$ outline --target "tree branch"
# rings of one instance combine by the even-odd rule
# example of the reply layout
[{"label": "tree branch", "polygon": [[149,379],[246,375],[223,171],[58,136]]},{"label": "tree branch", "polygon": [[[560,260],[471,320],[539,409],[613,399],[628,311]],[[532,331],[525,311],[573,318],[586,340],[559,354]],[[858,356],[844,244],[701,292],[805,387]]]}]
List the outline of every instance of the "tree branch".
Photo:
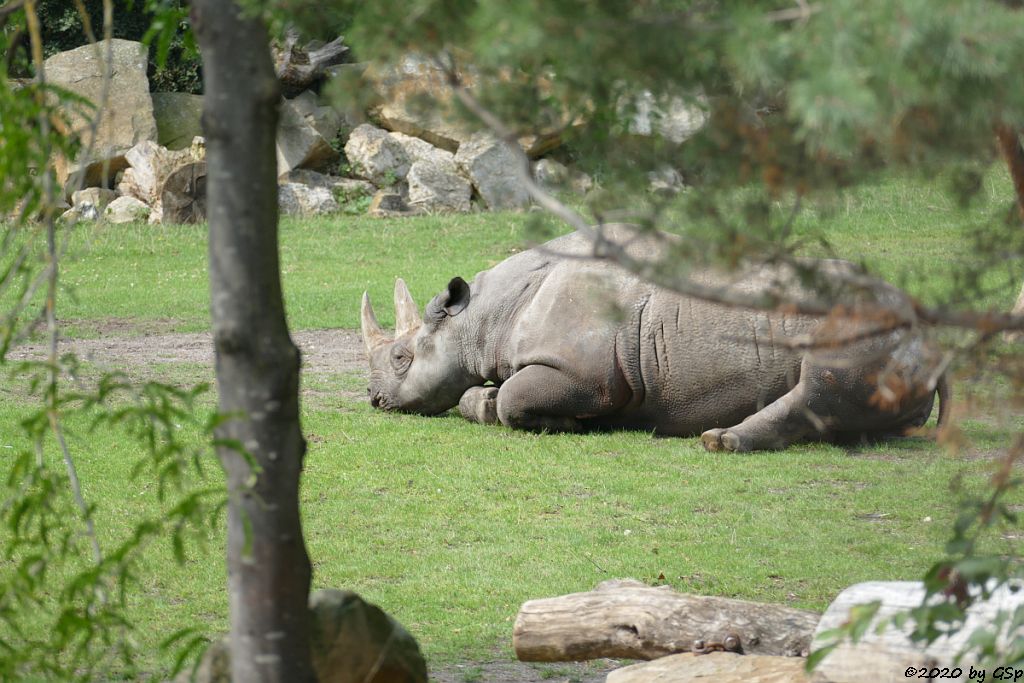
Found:
[{"label": "tree branch", "polygon": [[[43,213],[47,239],[46,295],[45,308],[48,342],[48,359],[49,373],[47,397],[47,413],[50,426],[61,450],[73,497],[86,528],[86,533],[92,549],[94,562],[99,566],[103,561],[103,556],[96,533],[92,515],[83,495],[75,464],[63,434],[59,414],[59,392],[60,366],[58,362],[59,331],[56,318],[56,300],[58,288],[59,266],[56,238],[56,224],[52,208],[54,204],[54,190],[50,173],[44,173],[42,177],[43,196],[46,209]],[[41,26],[32,0],[25,2],[26,19],[38,81],[41,85],[45,85],[45,73],[42,48]],[[44,92],[41,88],[38,94],[40,107],[38,122],[44,146],[49,146],[49,117],[43,100]],[[100,600],[106,602],[105,591],[99,593]],[[106,5],[112,0],[104,0]]]},{"label": "tree branch", "polygon": [[[515,132],[484,106],[463,86],[450,58],[434,60],[446,75],[448,84],[456,98],[488,128],[507,143],[518,159],[517,170],[521,181],[532,199],[541,207],[589,239],[594,245],[593,258],[610,260],[643,278],[680,294],[723,305],[789,314],[822,317],[835,314],[835,306],[830,302],[810,300],[791,300],[778,293],[755,293],[738,291],[733,288],[708,286],[674,273],[667,274],[658,268],[659,264],[633,258],[624,246],[605,237],[602,231],[591,226],[582,216],[547,192],[532,178],[528,158],[518,143]],[[930,325],[968,329],[986,334],[1006,330],[1024,330],[1024,315],[992,311],[952,310],[928,307],[909,296],[913,318],[900,320],[893,324],[913,326],[920,322]],[[887,286],[882,281],[868,276],[844,273],[835,275],[845,284],[864,290]],[[850,313],[860,318],[886,312],[893,313],[891,308],[878,304],[853,308]],[[807,10],[816,11],[814,6]]]}]

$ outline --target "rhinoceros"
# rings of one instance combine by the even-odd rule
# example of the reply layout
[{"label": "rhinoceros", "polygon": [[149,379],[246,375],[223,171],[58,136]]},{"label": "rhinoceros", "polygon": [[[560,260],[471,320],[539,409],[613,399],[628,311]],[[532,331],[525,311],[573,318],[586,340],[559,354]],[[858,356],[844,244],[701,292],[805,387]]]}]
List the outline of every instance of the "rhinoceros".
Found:
[{"label": "rhinoceros", "polygon": [[[940,423],[947,412],[948,383],[934,368],[934,358],[921,337],[902,327],[874,335],[864,324],[848,323],[836,337],[851,340],[834,348],[793,342],[823,339],[821,318],[750,310],[683,296],[645,281],[612,262],[593,258],[593,243],[582,234],[572,233],[516,255],[477,275],[471,284],[456,276],[426,307],[422,315],[401,278],[395,285],[396,331],[393,339],[382,329],[364,292],[361,311],[362,333],[369,359],[369,398],[375,408],[434,416],[457,406],[467,420],[535,431],[570,432],[597,429],[639,429],[664,435],[699,436],[710,451],[745,451],[782,448],[802,440],[896,435],[925,424],[930,415],[937,390],[940,395]],[[779,269],[761,268],[738,278],[701,271],[690,275],[697,281],[752,293],[785,281]],[[603,226],[606,237],[629,246],[631,256],[639,260],[659,258],[665,239],[645,238],[627,226]],[[882,297],[891,307],[909,306],[907,297],[895,288],[880,284]],[[840,273],[852,270],[840,261],[825,265]]]}]

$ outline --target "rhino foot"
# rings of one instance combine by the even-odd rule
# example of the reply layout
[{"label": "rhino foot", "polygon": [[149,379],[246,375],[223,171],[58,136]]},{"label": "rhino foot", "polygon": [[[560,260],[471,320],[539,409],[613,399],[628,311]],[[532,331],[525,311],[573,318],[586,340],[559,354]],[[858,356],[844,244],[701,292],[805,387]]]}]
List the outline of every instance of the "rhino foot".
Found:
[{"label": "rhino foot", "polygon": [[712,452],[724,451],[733,452],[745,452],[751,450],[749,445],[736,432],[726,429],[717,428],[706,431],[700,436],[705,450]]},{"label": "rhino foot", "polygon": [[482,424],[496,424],[498,420],[496,407],[497,403],[498,387],[491,386],[485,387],[477,386],[469,388],[462,396],[459,405],[459,411],[465,419]]}]

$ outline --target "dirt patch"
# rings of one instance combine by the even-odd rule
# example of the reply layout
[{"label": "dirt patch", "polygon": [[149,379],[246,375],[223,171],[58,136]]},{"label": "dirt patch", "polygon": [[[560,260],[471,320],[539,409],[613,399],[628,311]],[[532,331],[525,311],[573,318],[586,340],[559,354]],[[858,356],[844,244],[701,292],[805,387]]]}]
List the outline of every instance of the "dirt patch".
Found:
[{"label": "dirt patch", "polygon": [[450,665],[430,670],[430,680],[434,683],[604,683],[608,672],[632,663],[603,659],[590,662],[532,663],[513,661],[472,662]]},{"label": "dirt patch", "polygon": [[183,325],[182,321],[172,318],[162,318],[144,319],[117,317],[105,317],[96,319],[60,319],[62,329],[71,330],[76,337],[142,336],[173,333],[179,330]]},{"label": "dirt patch", "polygon": [[[213,352],[212,336],[209,332],[195,333],[160,333],[141,336],[125,334],[125,332],[138,332],[138,327],[121,327],[105,323],[103,329],[118,330],[121,334],[104,333],[97,338],[61,340],[59,350],[61,354],[74,353],[80,360],[90,362],[100,371],[120,370],[134,376],[151,377],[159,373],[153,368],[166,364],[181,363],[208,367],[212,380]],[[367,370],[362,339],[357,331],[337,329],[294,332],[292,337],[302,353],[303,370],[307,378],[323,378],[347,374],[365,374]],[[43,342],[19,345],[7,355],[12,360],[37,360],[46,357],[48,347]]]}]

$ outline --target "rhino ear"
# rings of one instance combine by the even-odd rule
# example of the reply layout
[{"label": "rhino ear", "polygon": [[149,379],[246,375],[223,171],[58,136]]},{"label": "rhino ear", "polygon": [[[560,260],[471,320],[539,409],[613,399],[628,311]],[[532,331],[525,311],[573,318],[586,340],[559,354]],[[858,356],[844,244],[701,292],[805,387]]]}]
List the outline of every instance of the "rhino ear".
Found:
[{"label": "rhino ear", "polygon": [[424,318],[429,328],[435,329],[447,318],[454,317],[463,311],[469,303],[470,297],[470,287],[461,277],[455,277],[448,283],[448,287],[429,302],[425,310]]},{"label": "rhino ear", "polygon": [[467,306],[470,300],[470,286],[460,277],[453,277],[448,284],[447,292],[442,294],[443,299],[442,304],[445,313],[450,317],[454,317],[463,311]]}]

